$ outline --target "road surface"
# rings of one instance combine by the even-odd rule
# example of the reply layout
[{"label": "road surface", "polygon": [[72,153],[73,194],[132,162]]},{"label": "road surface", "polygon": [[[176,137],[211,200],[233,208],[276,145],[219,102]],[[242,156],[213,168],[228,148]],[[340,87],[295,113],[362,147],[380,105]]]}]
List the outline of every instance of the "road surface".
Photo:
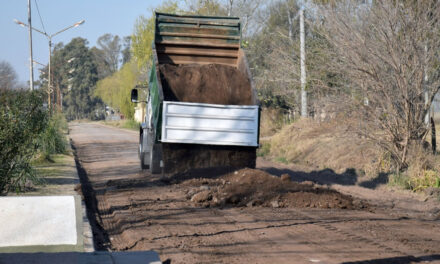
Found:
[{"label": "road surface", "polygon": [[[440,263],[440,212],[437,201],[423,202],[404,194],[381,192],[355,186],[334,186],[337,190],[365,199],[373,206],[368,210],[312,209],[254,207],[228,208],[204,208],[196,206],[187,199],[185,191],[181,184],[168,182],[139,169],[137,153],[138,133],[92,123],[70,123],[70,134],[76,155],[89,217],[93,227],[96,247],[102,250],[122,251],[127,250],[153,250],[158,252],[165,263],[417,263],[421,262]],[[307,177],[307,173],[295,172],[294,168],[278,165],[259,159],[256,166],[272,172],[289,172],[294,179]]]}]

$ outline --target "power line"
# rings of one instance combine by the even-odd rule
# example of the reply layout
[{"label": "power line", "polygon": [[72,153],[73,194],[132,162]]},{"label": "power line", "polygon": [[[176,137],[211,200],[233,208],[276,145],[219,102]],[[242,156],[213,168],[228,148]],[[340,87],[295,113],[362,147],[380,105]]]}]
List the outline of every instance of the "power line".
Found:
[{"label": "power line", "polygon": [[42,27],[44,32],[46,33],[46,32],[42,18],[40,14],[39,8],[36,0],[34,0],[37,10],[40,20]]}]

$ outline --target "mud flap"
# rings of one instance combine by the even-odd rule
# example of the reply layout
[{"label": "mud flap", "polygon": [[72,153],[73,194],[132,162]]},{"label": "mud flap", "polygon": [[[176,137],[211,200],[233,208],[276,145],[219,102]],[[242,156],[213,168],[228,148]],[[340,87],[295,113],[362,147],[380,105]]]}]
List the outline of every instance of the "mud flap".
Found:
[{"label": "mud flap", "polygon": [[140,166],[142,170],[150,169],[149,168],[149,152],[147,152],[145,151],[149,149],[148,144],[144,144],[144,138],[146,139],[142,133],[140,136],[139,148],[138,149],[140,161]]}]

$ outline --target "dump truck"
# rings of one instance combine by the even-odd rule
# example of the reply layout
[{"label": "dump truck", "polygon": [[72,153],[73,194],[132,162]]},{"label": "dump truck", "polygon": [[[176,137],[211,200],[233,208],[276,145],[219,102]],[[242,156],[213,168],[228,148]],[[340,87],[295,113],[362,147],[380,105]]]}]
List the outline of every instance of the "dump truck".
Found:
[{"label": "dump truck", "polygon": [[139,151],[140,165],[142,169],[149,169],[151,173],[173,173],[187,171],[191,169],[225,167],[232,168],[255,167],[256,157],[256,150],[259,145],[259,134],[260,110],[250,71],[245,54],[241,46],[241,30],[240,19],[235,17],[192,16],[161,13],[155,12],[155,33],[152,45],[152,57],[153,61],[149,75],[147,99],[139,99],[138,89],[132,89],[132,102],[145,102],[146,107],[144,120],[139,129]]}]

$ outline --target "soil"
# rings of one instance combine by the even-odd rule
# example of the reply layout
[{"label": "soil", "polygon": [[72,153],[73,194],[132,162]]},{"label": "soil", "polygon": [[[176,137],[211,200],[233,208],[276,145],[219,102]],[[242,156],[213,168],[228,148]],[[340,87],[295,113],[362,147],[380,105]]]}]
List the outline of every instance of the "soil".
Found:
[{"label": "soil", "polygon": [[247,77],[236,68],[231,66],[215,64],[204,65],[194,64],[179,65],[165,64],[161,64],[159,68],[164,94],[165,100],[173,101],[233,105],[252,105],[252,94],[250,82]]},{"label": "soil", "polygon": [[[247,77],[234,67],[225,65],[214,64],[204,65],[195,64],[183,65],[161,64],[159,68],[164,94],[165,100],[173,101],[233,105],[252,105],[252,92],[250,83]],[[163,159],[165,166],[165,173],[169,174],[186,172],[191,169],[199,169],[216,167],[220,168],[227,165],[234,169],[248,167],[255,168],[256,148],[249,148],[230,146],[208,146],[188,144],[163,144]]]},{"label": "soil", "polygon": [[231,170],[247,167],[251,168],[255,168],[256,156],[256,148],[252,147],[222,146],[205,145],[183,144],[162,144],[163,159],[165,166],[165,173],[170,174],[188,174],[194,169],[213,168]]},{"label": "soil", "polygon": [[218,178],[209,180],[205,178],[194,179],[188,180],[182,183],[183,186],[191,186],[185,190],[188,199],[195,203],[205,207],[246,206],[250,207],[255,206],[259,206],[279,208],[286,207],[309,208],[327,208],[350,209],[360,209],[367,208],[368,205],[363,201],[354,199],[350,196],[342,194],[327,187],[322,186],[318,186],[311,182],[300,183],[290,181],[290,177],[280,178],[260,170],[245,168]]},{"label": "soil", "polygon": [[[213,174],[205,170],[190,172],[170,178],[141,171],[137,155],[137,133],[90,123],[70,123],[70,132],[81,177],[82,188],[88,209],[88,217],[94,220],[93,231],[97,250],[132,251],[155,250],[165,263],[418,263],[423,262],[436,263],[440,262],[440,207],[437,198],[429,197],[421,199],[407,193],[393,192],[380,186],[373,188],[352,185],[352,181],[344,181],[343,185],[331,183],[332,179],[338,180],[338,174],[319,173],[301,168],[272,163],[261,159],[257,159],[257,170],[249,169]],[[214,203],[214,197],[224,198],[223,203]]]}]

